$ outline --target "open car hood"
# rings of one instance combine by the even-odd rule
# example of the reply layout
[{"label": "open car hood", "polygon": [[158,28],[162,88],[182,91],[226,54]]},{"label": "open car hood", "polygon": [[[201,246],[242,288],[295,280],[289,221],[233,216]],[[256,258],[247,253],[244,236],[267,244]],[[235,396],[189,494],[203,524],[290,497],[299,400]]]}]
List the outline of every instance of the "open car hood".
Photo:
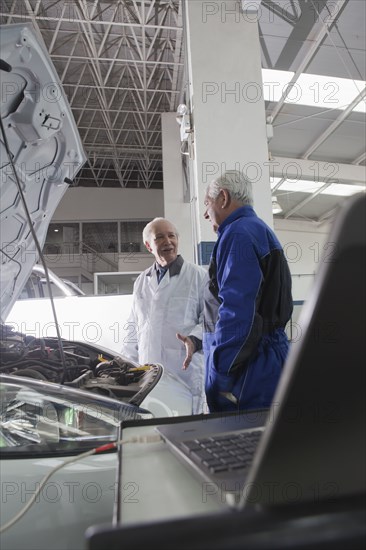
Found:
[{"label": "open car hood", "polygon": [[[57,206],[68,187],[86,159],[78,131],[69,105],[54,67],[41,37],[37,34],[32,24],[0,25],[1,61],[6,62],[1,64],[1,119],[10,151],[41,248],[44,244],[49,223]],[[1,262],[0,287],[1,297],[1,321],[5,320],[7,315],[29,277],[33,266],[38,261],[38,253],[29,226],[11,164],[9,160],[2,133],[0,133],[1,204],[0,208]]]}]

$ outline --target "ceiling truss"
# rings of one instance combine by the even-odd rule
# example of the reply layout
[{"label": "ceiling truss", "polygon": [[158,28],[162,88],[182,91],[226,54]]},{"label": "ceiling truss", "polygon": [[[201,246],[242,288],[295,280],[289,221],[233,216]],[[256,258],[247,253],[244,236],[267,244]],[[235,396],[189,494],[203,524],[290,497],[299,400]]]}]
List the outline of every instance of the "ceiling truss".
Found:
[{"label": "ceiling truss", "polygon": [[[161,112],[175,112],[182,99],[186,84],[182,2],[178,0],[2,0],[0,10],[1,24],[31,22],[42,37],[52,59],[72,109],[88,158],[87,162],[74,181],[75,186],[163,188],[161,125]],[[259,20],[263,67],[291,71],[295,74],[279,100],[266,106],[267,121],[273,124],[276,136],[276,126],[295,125],[303,119],[283,121],[287,96],[303,72],[309,70],[326,42],[336,53],[337,59],[350,78],[362,79],[362,69],[357,70],[356,63],[347,48],[348,38],[354,41],[354,36],[343,36],[345,27],[339,24],[341,15],[352,6],[363,4],[354,0],[294,0],[284,3],[280,0],[262,0],[262,10],[270,12],[275,25],[265,30]],[[347,108],[330,117],[319,131],[314,130],[311,141],[293,154],[300,161],[318,159],[332,135],[339,133],[352,118],[354,105],[365,100],[365,90],[360,89],[359,94]],[[309,196],[293,193],[292,199],[280,190],[286,179],[282,177],[271,192],[289,200],[282,201],[283,211],[280,217],[287,219],[301,217],[321,222],[328,219],[334,211],[334,203],[319,212],[310,213],[309,207],[316,202],[331,182],[326,180],[323,187]],[[356,143],[353,156],[341,162],[362,167],[366,161],[366,155]],[[273,56],[276,25],[280,25],[279,36],[287,36],[275,60]],[[270,155],[289,157],[288,151],[274,148]],[[318,117],[322,114],[316,110],[306,118]],[[324,162],[331,161],[324,155]]]},{"label": "ceiling truss", "polygon": [[152,0],[148,1],[126,0],[107,1],[99,0],[3,0],[1,10],[1,20],[7,24],[31,21],[42,37],[55,66],[71,106],[88,158],[86,165],[75,180],[74,185],[162,188],[161,112],[176,110],[179,99],[184,63],[183,57],[181,3],[177,0]]}]

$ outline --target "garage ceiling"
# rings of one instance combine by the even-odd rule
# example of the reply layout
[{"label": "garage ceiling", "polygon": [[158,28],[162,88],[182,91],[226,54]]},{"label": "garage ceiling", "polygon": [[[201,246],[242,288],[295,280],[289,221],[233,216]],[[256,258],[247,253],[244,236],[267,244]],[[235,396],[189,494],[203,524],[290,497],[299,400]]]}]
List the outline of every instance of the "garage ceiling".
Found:
[{"label": "garage ceiling", "polygon": [[[7,24],[31,21],[42,36],[68,97],[88,158],[87,163],[74,182],[77,186],[163,188],[162,165],[161,113],[175,110],[184,97],[185,83],[182,2],[177,0],[109,0],[1,0],[0,23]],[[259,22],[263,69],[293,72],[292,82],[295,87],[303,73],[328,77],[327,86],[319,82],[311,88],[315,97],[329,99],[328,105],[302,105],[298,102],[288,102],[290,95],[266,101],[266,111],[273,125],[273,137],[269,143],[271,157],[288,157],[325,163],[365,166],[365,112],[359,109],[365,102],[365,0],[338,0],[283,1],[261,0]],[[329,194],[336,179],[329,176],[313,189],[293,188],[283,178],[272,181],[273,192],[282,208],[278,218],[324,221],[331,217],[340,201],[340,195]],[[332,84],[336,78],[347,79],[354,87],[354,94],[346,105],[331,104],[336,90]],[[337,181],[346,185],[361,184],[347,177]]]}]

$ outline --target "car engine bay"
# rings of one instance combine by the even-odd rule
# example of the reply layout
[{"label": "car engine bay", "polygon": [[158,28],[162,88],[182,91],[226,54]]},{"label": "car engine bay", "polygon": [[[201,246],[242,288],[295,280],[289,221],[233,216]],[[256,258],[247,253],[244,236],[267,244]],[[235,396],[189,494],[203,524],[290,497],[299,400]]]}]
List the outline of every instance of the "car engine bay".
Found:
[{"label": "car engine bay", "polygon": [[59,342],[57,338],[53,337],[38,338],[18,332],[8,325],[1,325],[0,334],[0,374],[36,379],[42,381],[60,384],[77,389],[85,390],[132,404],[139,405],[159,380],[162,374],[162,366],[155,364],[137,365],[120,356],[114,356],[107,352],[85,343],[62,340],[63,353],[61,353]]}]

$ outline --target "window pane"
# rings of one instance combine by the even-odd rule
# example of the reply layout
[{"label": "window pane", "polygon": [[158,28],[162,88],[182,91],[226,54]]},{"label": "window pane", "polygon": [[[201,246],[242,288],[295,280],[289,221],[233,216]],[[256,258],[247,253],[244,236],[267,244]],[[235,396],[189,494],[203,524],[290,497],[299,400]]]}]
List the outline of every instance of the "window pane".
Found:
[{"label": "window pane", "polygon": [[149,253],[144,245],[142,237],[142,233],[143,229],[148,222],[149,221],[124,221],[120,223],[121,231],[121,252],[127,253],[134,252]]},{"label": "window pane", "polygon": [[48,230],[45,244],[43,250],[44,254],[77,254],[79,251],[79,223],[50,223]]},{"label": "window pane", "polygon": [[88,247],[97,252],[107,253],[110,252],[117,252],[118,244],[118,226],[117,222],[95,222],[91,223],[82,223],[82,240],[84,247],[83,251],[88,252]]}]

